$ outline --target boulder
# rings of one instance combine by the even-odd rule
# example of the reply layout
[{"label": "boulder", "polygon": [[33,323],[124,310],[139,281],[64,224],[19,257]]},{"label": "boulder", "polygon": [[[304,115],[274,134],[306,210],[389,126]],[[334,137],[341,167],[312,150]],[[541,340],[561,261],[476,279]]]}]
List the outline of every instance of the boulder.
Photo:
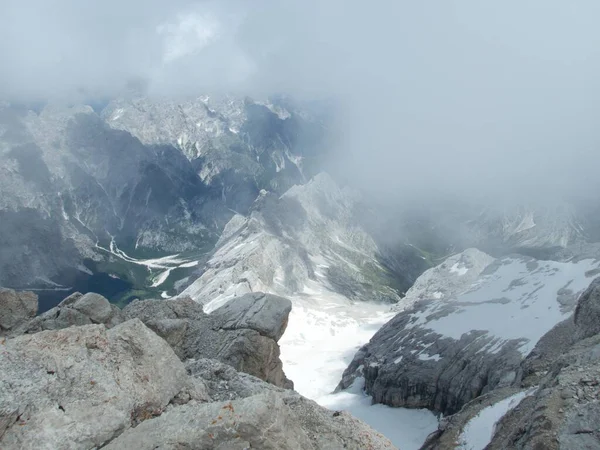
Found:
[{"label": "boulder", "polygon": [[29,334],[39,332],[45,330],[56,330],[66,328],[72,326],[79,326],[93,324],[104,324],[108,327],[112,327],[122,322],[121,310],[117,306],[113,305],[104,297],[98,294],[92,293],[82,294],[77,292],[64,299],[59,305],[34,318],[22,328],[22,332]]},{"label": "boulder", "polygon": [[197,360],[191,360],[186,363],[186,368],[191,376],[202,379],[206,386],[209,396],[215,401],[233,400],[248,397],[269,391],[283,393],[285,390],[246,373],[237,371],[231,366],[212,359],[201,359]]},{"label": "boulder", "polygon": [[169,404],[192,400],[205,401],[209,399],[201,381],[188,376],[184,366],[167,344],[138,320],[131,320],[108,330],[104,325],[90,325],[43,332],[9,339],[1,346],[0,359],[0,447],[29,449],[46,448],[79,449],[101,447],[128,428],[163,412]]},{"label": "boulder", "polygon": [[107,323],[113,315],[113,309],[109,301],[101,295],[94,293],[87,293],[79,298],[70,306],[74,309],[89,317],[92,322],[97,323]]},{"label": "boulder", "polygon": [[37,314],[38,306],[38,296],[32,292],[0,288],[0,336],[10,334],[22,325],[32,319]]},{"label": "boulder", "polygon": [[292,308],[292,304],[290,300],[285,298],[269,294],[261,293],[250,293],[230,301],[223,306],[210,313],[216,320],[220,321],[222,329],[239,329],[246,328],[254,330],[258,332],[262,335],[277,341],[282,337],[287,325],[288,318]]},{"label": "boulder", "polygon": [[170,344],[181,360],[206,358],[215,359],[231,365],[237,370],[251,374],[280,387],[293,388],[293,383],[284,375],[277,339],[283,334],[291,307],[289,300],[280,297],[263,294],[251,294],[232,301],[235,305],[226,305],[209,315],[204,312],[201,305],[189,298],[184,298],[166,301],[162,300],[137,300],[124,307],[123,314],[125,318],[138,318]]}]

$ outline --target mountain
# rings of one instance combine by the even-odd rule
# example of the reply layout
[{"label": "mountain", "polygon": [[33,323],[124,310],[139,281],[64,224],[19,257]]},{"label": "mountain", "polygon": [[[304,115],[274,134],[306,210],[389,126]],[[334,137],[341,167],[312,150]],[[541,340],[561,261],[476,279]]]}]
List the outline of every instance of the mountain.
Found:
[{"label": "mountain", "polygon": [[350,387],[356,377],[365,377],[366,390],[376,401],[394,406],[425,407],[446,414],[456,413],[467,402],[487,391],[510,384],[517,378],[519,365],[546,332],[573,313],[578,296],[600,271],[599,257],[566,262],[542,261],[520,255],[509,256],[496,259],[474,248],[449,258],[442,264],[425,272],[396,307],[403,310],[381,328],[357,354],[345,373],[340,388]]},{"label": "mountain", "polygon": [[[0,286],[41,289],[51,298],[58,288],[61,296],[75,289],[106,286],[104,293],[115,300],[126,301],[130,295],[142,295],[156,280],[157,272],[183,267],[173,263],[153,262],[157,258],[182,253],[181,265],[199,259],[213,247],[225,225],[235,213],[245,214],[263,187],[282,192],[293,184],[304,180],[302,161],[309,160],[319,139],[320,122],[305,113],[290,112],[272,104],[230,99],[213,107],[199,101],[178,104],[140,99],[136,100],[115,100],[98,113],[88,106],[66,106],[48,105],[36,110],[4,103],[0,108],[0,227],[3,250],[0,260]],[[49,307],[61,297],[48,299]],[[193,122],[193,130],[185,126]]]},{"label": "mountain", "polygon": [[312,290],[323,290],[343,296],[349,300],[394,303],[400,299],[395,273],[381,260],[378,246],[371,236],[359,225],[360,207],[358,193],[340,187],[326,174],[319,174],[305,185],[293,187],[280,197],[263,190],[247,216],[235,215],[227,225],[200,277],[192,282],[182,293],[204,303],[219,304],[241,294],[262,290],[292,297],[303,293],[310,295]]}]

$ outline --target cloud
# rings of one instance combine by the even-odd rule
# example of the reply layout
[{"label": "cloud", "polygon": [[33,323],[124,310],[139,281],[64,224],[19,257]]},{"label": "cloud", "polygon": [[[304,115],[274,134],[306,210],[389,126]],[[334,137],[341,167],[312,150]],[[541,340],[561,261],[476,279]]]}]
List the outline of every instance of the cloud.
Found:
[{"label": "cloud", "polygon": [[598,16],[600,4],[594,0],[545,0],[486,2],[471,0],[416,1],[270,0],[175,1],[149,0],[83,2],[76,0],[4,0],[0,8],[0,97],[29,99],[119,95],[131,80],[142,80],[151,95],[196,95],[208,91],[221,90],[260,95],[284,92],[303,98],[334,97],[340,106],[337,123],[331,128],[336,146],[334,169],[384,195],[413,197],[426,191],[459,197],[501,192],[519,197],[521,191],[540,197],[580,193],[598,186],[600,94],[598,84],[600,65]]}]

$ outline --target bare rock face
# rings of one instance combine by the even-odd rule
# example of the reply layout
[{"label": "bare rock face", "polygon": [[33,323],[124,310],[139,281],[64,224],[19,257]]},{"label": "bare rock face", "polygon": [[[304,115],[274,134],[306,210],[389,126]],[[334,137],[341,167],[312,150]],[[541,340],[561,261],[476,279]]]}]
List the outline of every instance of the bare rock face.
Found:
[{"label": "bare rock face", "polygon": [[15,291],[11,289],[0,288],[0,336],[9,334],[28,321],[35,317],[38,309],[38,296],[32,292],[22,291]]},{"label": "bare rock face", "polygon": [[351,449],[391,449],[395,448],[387,439],[345,412],[336,416],[313,402],[296,396],[267,392],[257,395],[228,402],[187,405],[172,410],[155,419],[143,423],[134,429],[129,430],[108,445],[107,449],[137,448],[141,450],[190,448],[199,449],[243,449],[256,448],[268,450]]},{"label": "bare rock face", "polygon": [[216,403],[201,404],[193,403],[177,408],[127,431],[108,445],[107,449],[133,448],[140,449],[176,449],[183,448],[206,449],[299,449],[391,449],[395,448],[387,439],[347,413],[335,413],[324,408],[292,391],[281,389],[250,375],[234,371],[232,367],[213,360],[203,359],[188,362],[187,369],[192,376],[202,379],[208,388],[211,397]]},{"label": "bare rock face", "polygon": [[111,304],[107,299],[100,295],[95,293],[88,293],[84,295],[80,293],[74,293],[63,300],[60,304],[30,321],[23,329],[23,332],[30,334],[45,330],[56,330],[66,328],[72,326],[78,326],[92,324],[104,324],[108,327],[114,326],[122,322],[121,311],[117,306]]},{"label": "bare rock face", "polygon": [[161,412],[171,403],[183,399],[208,400],[202,382],[189,379],[183,364],[167,344],[138,320],[132,320],[108,330],[102,325],[91,325],[44,332],[9,339],[1,346],[0,363],[0,448],[42,448],[76,449],[100,447],[128,428]]},{"label": "bare rock face", "polygon": [[237,370],[251,374],[280,387],[293,388],[293,384],[284,374],[277,341],[284,332],[291,306],[290,301],[281,297],[258,293],[241,297],[235,301],[235,305],[226,305],[209,315],[204,312],[201,305],[188,298],[167,301],[161,300],[134,301],[122,311],[127,319],[137,317],[169,343],[181,360],[204,358],[215,359],[229,364]]}]

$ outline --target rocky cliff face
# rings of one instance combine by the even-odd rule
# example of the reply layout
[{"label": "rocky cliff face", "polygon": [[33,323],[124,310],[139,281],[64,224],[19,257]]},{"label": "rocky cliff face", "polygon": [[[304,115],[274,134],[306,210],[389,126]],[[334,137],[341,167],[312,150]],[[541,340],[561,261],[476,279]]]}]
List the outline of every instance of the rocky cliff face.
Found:
[{"label": "rocky cliff face", "polygon": [[520,364],[546,332],[573,313],[578,294],[583,291],[600,265],[598,258],[561,263],[552,261],[540,261],[520,256],[495,259],[477,250],[468,250],[425,272],[399,304],[407,307],[377,332],[368,344],[359,351],[345,373],[340,388],[347,388],[358,375],[365,378],[367,394],[373,395],[375,401],[395,406],[424,407],[447,414],[457,412],[468,401],[493,389],[510,385],[518,378]]}]

